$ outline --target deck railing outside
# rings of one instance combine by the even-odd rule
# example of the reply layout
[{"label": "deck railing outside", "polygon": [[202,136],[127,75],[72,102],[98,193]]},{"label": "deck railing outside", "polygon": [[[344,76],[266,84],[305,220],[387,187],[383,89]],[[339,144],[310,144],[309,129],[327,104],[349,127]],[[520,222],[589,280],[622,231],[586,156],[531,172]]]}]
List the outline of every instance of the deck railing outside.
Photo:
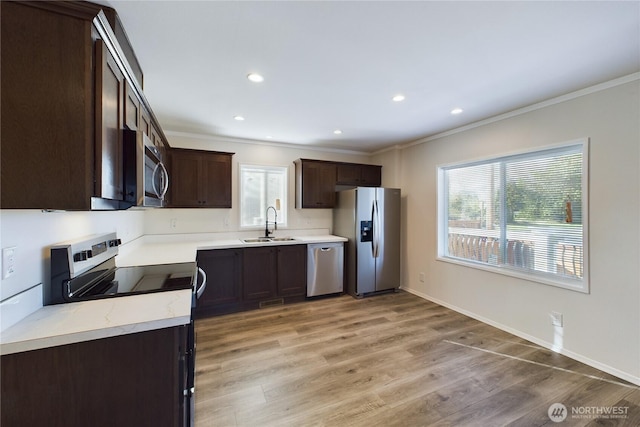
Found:
[{"label": "deck railing outside", "polygon": [[[482,230],[486,233],[479,234],[477,230],[469,230],[470,233],[450,232],[448,236],[448,255],[455,257],[493,265],[506,265],[524,269],[545,271],[570,277],[581,278],[583,273],[582,262],[583,257],[582,246],[578,245],[560,242],[555,244],[555,247],[547,248],[545,244],[536,246],[535,241],[524,239],[507,239],[507,245],[503,254],[500,247],[500,242],[497,236],[481,235],[496,233],[489,230]],[[537,260],[540,265],[535,265]]]}]

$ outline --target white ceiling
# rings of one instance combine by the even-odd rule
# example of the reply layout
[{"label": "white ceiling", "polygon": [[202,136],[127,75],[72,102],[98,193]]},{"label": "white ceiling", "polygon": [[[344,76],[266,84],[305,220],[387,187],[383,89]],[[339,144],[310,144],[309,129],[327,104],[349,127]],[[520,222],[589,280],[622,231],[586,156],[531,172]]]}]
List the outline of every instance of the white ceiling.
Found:
[{"label": "white ceiling", "polygon": [[[413,141],[635,72],[640,71],[640,2],[636,1],[515,1],[509,2],[407,1],[111,1],[102,1],[117,10],[144,71],[144,92],[164,130],[372,152],[391,145]],[[245,79],[249,72],[261,73],[266,80],[258,85]],[[401,103],[392,102],[391,97],[401,92],[407,98]],[[449,114],[455,106],[465,109],[461,115]],[[237,114],[246,117],[242,122],[233,119]],[[332,133],[341,128],[342,135]]]}]

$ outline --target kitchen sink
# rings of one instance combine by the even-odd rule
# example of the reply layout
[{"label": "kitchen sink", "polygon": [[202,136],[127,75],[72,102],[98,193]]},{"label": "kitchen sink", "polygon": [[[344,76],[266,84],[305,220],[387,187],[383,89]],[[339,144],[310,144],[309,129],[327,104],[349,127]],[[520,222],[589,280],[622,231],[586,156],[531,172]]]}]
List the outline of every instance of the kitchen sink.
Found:
[{"label": "kitchen sink", "polygon": [[293,241],[297,239],[290,237],[259,237],[257,238],[253,238],[243,239],[243,242],[248,243],[259,243],[272,242]]},{"label": "kitchen sink", "polygon": [[246,243],[252,243],[271,242],[272,240],[272,238],[259,237],[260,238],[252,238],[244,239],[243,241]]}]

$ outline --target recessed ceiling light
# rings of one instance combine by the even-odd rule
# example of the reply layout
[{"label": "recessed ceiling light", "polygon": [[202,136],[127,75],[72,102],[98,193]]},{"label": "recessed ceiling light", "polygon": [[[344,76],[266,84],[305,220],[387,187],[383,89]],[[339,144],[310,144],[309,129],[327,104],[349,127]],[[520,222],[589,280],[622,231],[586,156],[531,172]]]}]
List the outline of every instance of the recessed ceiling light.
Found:
[{"label": "recessed ceiling light", "polygon": [[234,119],[237,121],[243,121],[246,119],[243,116],[237,115],[233,117],[235,118]]},{"label": "recessed ceiling light", "polygon": [[274,138],[270,135],[267,135],[266,138],[267,139],[271,139]]},{"label": "recessed ceiling light", "polygon": [[264,77],[262,75],[255,73],[251,73],[247,75],[248,80],[252,81],[253,82],[262,82],[264,81]]},{"label": "recessed ceiling light", "polygon": [[342,131],[339,129],[337,129],[332,132],[337,135],[342,134]]},{"label": "recessed ceiling light", "polygon": [[397,94],[391,99],[395,102],[400,102],[404,100],[405,100],[405,96],[401,94]]},{"label": "recessed ceiling light", "polygon": [[464,110],[460,108],[455,108],[449,112],[453,115],[457,115],[462,113]]}]

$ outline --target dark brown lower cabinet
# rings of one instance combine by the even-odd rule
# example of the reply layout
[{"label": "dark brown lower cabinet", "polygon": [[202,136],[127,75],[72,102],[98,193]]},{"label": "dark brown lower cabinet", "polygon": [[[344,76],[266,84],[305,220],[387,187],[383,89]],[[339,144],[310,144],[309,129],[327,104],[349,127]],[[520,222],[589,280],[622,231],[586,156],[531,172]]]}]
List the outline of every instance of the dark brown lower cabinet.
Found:
[{"label": "dark brown lower cabinet", "polygon": [[273,246],[263,246],[265,247],[244,248],[243,271],[243,300],[266,300],[276,296],[278,279],[277,274],[277,247]]},{"label": "dark brown lower cabinet", "polygon": [[306,296],[307,264],[307,245],[294,245],[290,246],[278,246],[277,269],[277,294],[280,296]]},{"label": "dark brown lower cabinet", "polygon": [[204,270],[207,275],[207,285],[203,294],[197,302],[196,313],[197,318],[259,308],[266,303],[284,303],[304,300],[306,296],[306,251],[307,245],[295,245],[267,246],[233,249],[219,249],[198,251],[197,260],[198,266]]},{"label": "dark brown lower cabinet", "polygon": [[147,426],[182,426],[182,394],[185,378],[184,352],[186,347],[186,325],[65,345],[1,356],[1,426],[51,426],[78,427]]},{"label": "dark brown lower cabinet", "polygon": [[233,308],[242,302],[242,290],[241,285],[242,281],[243,249],[217,249],[213,250],[201,250],[197,252],[197,265],[204,270],[207,276],[207,285],[203,293],[196,303],[195,317],[205,317],[209,315],[231,312]]}]

